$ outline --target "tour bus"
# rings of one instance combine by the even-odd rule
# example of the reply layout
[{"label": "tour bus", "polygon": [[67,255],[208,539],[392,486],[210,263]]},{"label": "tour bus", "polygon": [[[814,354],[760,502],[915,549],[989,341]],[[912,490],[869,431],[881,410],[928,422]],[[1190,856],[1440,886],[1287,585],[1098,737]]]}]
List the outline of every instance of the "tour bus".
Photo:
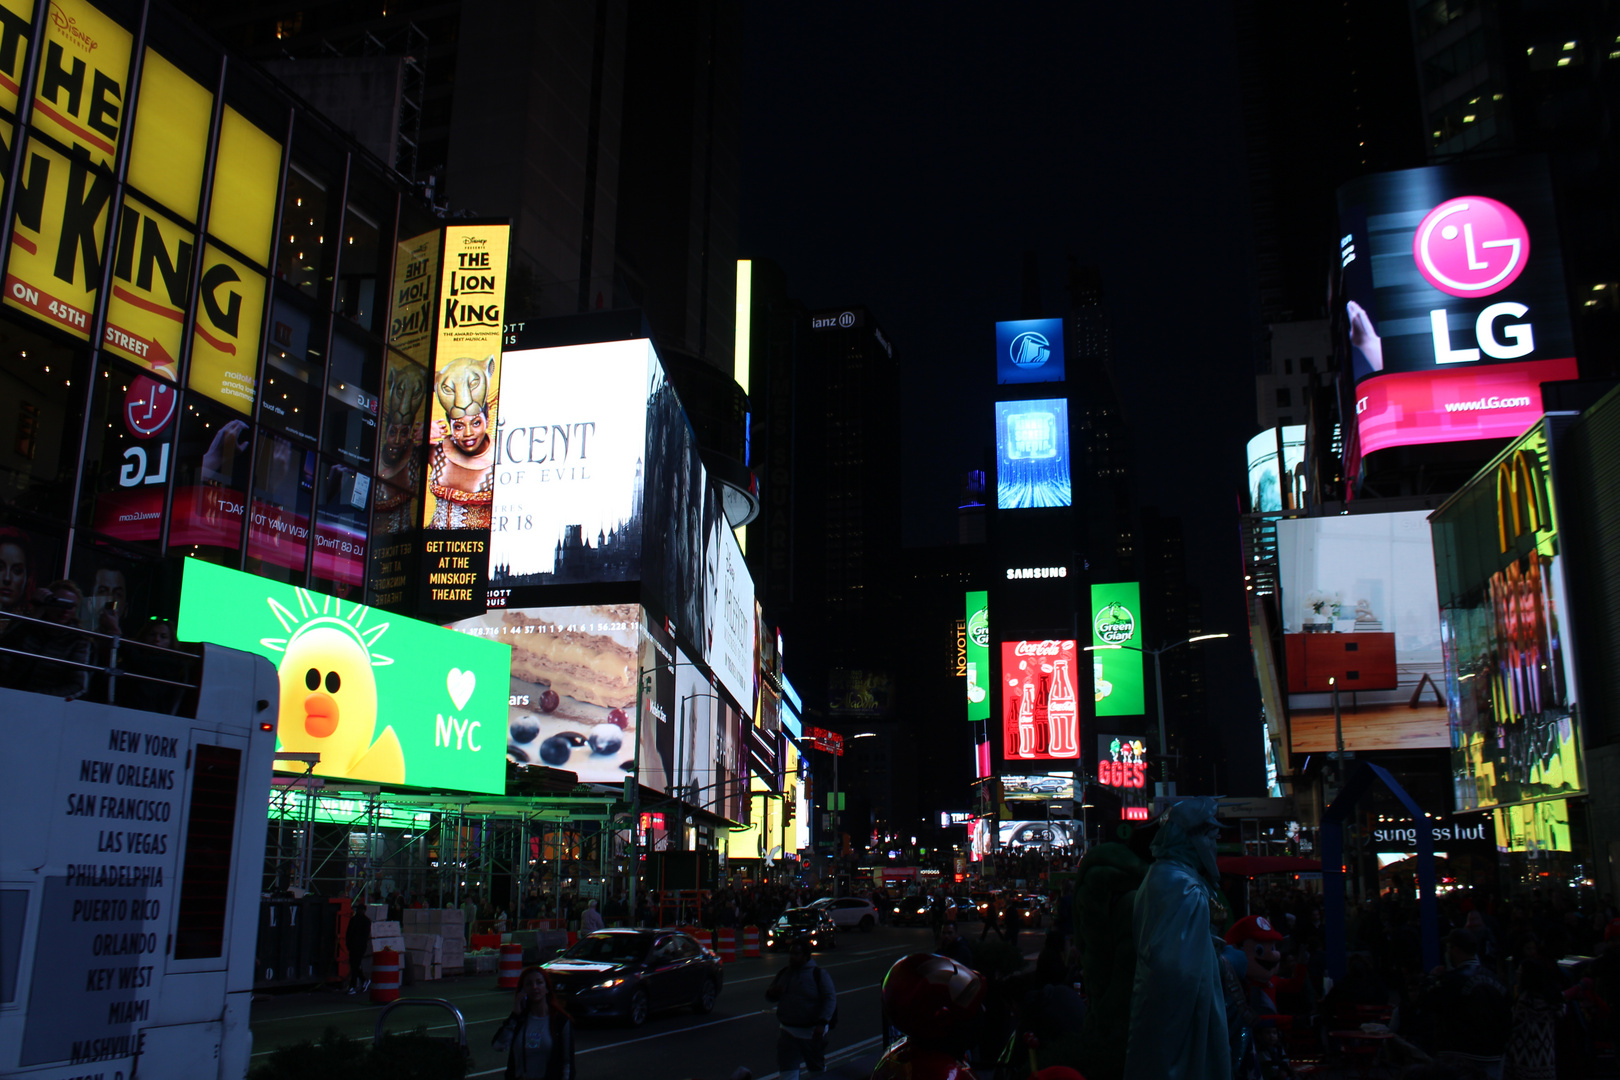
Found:
[{"label": "tour bus", "polygon": [[0,1078],[121,1080],[241,1080],[251,1055],[249,1017],[269,789],[279,697],[276,669],[262,657],[210,645],[163,649],[10,613],[0,618],[0,885]]}]

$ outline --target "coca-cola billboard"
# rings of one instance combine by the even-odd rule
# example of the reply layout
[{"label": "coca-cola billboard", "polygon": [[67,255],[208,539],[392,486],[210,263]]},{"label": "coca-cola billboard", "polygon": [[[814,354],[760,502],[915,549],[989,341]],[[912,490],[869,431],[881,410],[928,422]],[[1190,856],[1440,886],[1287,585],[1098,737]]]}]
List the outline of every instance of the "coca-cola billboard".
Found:
[{"label": "coca-cola billboard", "polygon": [[1046,640],[1042,641],[1011,641],[1002,643],[1003,755],[1007,761],[1067,759],[1078,757],[1079,719],[1075,687],[1077,648],[1074,640]]}]

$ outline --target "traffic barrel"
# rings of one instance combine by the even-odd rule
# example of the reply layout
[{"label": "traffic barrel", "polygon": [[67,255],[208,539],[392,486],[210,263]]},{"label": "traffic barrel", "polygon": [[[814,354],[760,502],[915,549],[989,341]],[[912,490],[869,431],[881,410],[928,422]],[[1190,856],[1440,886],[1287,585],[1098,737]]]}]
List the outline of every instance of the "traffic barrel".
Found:
[{"label": "traffic barrel", "polygon": [[737,958],[736,941],[736,931],[730,927],[718,929],[715,933],[715,946],[722,962],[727,964],[735,962]]},{"label": "traffic barrel", "polygon": [[742,947],[741,956],[745,958],[757,958],[761,956],[760,942],[761,938],[760,929],[756,926],[747,926],[742,929]]},{"label": "traffic barrel", "polygon": [[397,1000],[400,995],[401,967],[401,953],[391,949],[380,949],[373,954],[373,972],[370,987],[370,1000],[374,1003],[385,1004]]},{"label": "traffic barrel", "polygon": [[508,943],[500,946],[497,989],[516,989],[519,985],[523,968],[523,950],[521,945]]}]

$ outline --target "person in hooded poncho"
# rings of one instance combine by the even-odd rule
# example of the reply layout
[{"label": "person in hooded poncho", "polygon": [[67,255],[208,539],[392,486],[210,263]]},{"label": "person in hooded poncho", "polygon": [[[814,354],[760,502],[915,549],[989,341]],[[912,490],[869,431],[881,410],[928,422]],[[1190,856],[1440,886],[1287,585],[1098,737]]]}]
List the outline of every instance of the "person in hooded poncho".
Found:
[{"label": "person in hooded poncho", "polygon": [[1218,955],[1211,927],[1211,905],[1217,889],[1216,840],[1218,829],[1215,798],[1203,797],[1178,802],[1165,816],[1151,846],[1155,858],[1135,896],[1133,928],[1137,954],[1125,1072],[1125,1080],[1231,1080],[1230,1050]]}]

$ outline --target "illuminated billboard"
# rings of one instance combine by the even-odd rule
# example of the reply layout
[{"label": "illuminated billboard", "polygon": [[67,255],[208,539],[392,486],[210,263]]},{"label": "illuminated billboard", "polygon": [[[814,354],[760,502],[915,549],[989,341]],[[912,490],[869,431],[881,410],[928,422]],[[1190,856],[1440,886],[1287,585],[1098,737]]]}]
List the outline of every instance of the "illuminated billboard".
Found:
[{"label": "illuminated billboard", "polygon": [[1048,640],[1044,641],[1014,641],[1002,643],[1003,757],[1007,760],[1066,759],[1078,757],[1079,714],[1075,688],[1076,644],[1073,640]]},{"label": "illuminated billboard", "polygon": [[497,457],[496,437],[503,415],[500,410],[502,331],[510,225],[447,225],[442,234],[435,328],[433,334],[434,364],[429,402],[429,454],[423,516],[421,605],[431,610],[478,609],[485,603]]},{"label": "illuminated billboard", "polygon": [[1459,811],[1585,794],[1585,787],[1564,569],[1550,461],[1552,449],[1545,420],[1513,443],[1432,515],[1440,629],[1450,714],[1450,739],[1455,805]]},{"label": "illuminated billboard", "polygon": [[1091,606],[1092,649],[1090,653],[1096,716],[1141,716],[1146,709],[1142,651],[1144,644],[1140,613],[1140,588],[1137,582],[1099,583],[1091,585]]},{"label": "illuminated billboard", "polygon": [[1020,384],[1064,381],[1065,376],[1065,360],[1062,318],[1002,321],[996,324],[996,371],[998,384]]},{"label": "illuminated billboard", "polygon": [[1290,425],[1269,429],[1251,438],[1247,445],[1247,463],[1249,480],[1250,512],[1258,513],[1300,509],[1304,508],[1307,483],[1304,463],[1306,425]]},{"label": "illuminated billboard", "polygon": [[717,510],[709,524],[705,539],[704,584],[705,588],[704,619],[700,640],[705,661],[747,716],[753,709],[754,660],[757,646],[755,593],[752,579],[733,529],[719,507],[723,497],[718,484],[712,481],[707,493]]},{"label": "illuminated billboard", "polygon": [[1077,841],[1078,823],[1069,820],[1037,821],[1008,820],[999,822],[999,847],[1004,850],[1036,849],[1040,850],[1073,848]]},{"label": "illuminated billboard", "polygon": [[1122,789],[1145,789],[1147,785],[1148,752],[1146,739],[1141,736],[1098,734],[1097,782],[1101,784]]},{"label": "illuminated billboard", "polygon": [[187,558],[184,569],[177,635],[180,640],[208,642],[262,655],[278,666],[282,695],[276,723],[279,751],[321,754],[315,775],[378,783],[488,793],[505,791],[507,678],[513,652],[503,644],[478,639],[318,593]]},{"label": "illuminated billboard", "polygon": [[641,576],[643,471],[647,414],[645,391],[650,364],[656,363],[649,340],[632,340],[508,352],[502,359],[500,436],[495,451],[490,553],[490,583],[503,587],[637,580]]},{"label": "illuminated billboard", "polygon": [[1388,750],[1449,746],[1439,614],[1435,586],[1433,541],[1425,512],[1409,512],[1284,519],[1277,522],[1277,551],[1292,748],[1295,753],[1331,752],[1336,747],[1332,689],[1340,690],[1341,723],[1346,750]]},{"label": "illuminated billboard", "polygon": [[1540,383],[1577,377],[1552,190],[1542,158],[1521,158],[1459,163],[1365,176],[1338,189],[1342,276],[1361,455],[1396,446],[1519,436],[1542,415]]},{"label": "illuminated billboard", "polygon": [[1018,775],[1004,775],[1000,777],[1003,799],[1023,799],[1066,800],[1075,798],[1074,772],[1053,772],[1042,774]]},{"label": "illuminated billboard", "polygon": [[991,677],[990,666],[988,613],[988,593],[983,591],[966,592],[965,605],[965,662],[967,717],[970,721],[987,721],[990,716],[989,686]]},{"label": "illuminated billboard", "polygon": [[638,604],[500,609],[448,624],[449,628],[467,635],[503,643],[511,648],[505,753],[519,765],[543,765],[574,772],[583,783],[621,784],[634,766],[638,720],[636,683],[641,616]]},{"label": "illuminated billboard", "polygon": [[1072,502],[1069,433],[1066,398],[996,402],[997,484],[997,508],[1004,509],[1070,506]]}]

